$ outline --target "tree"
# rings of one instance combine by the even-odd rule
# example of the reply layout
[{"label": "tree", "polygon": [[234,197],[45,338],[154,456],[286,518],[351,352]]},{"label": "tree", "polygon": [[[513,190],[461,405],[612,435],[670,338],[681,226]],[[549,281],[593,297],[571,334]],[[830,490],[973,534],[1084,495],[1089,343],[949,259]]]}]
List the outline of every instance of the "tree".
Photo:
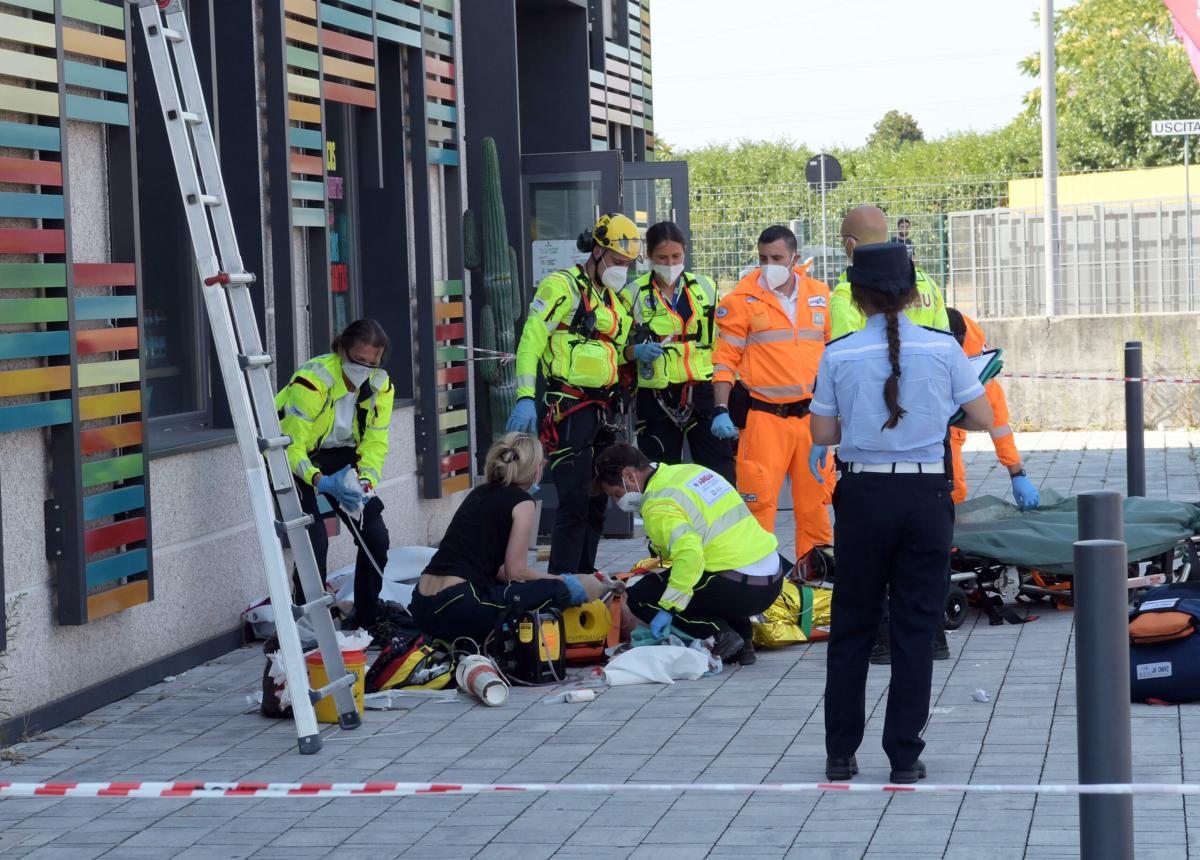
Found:
[{"label": "tree", "polygon": [[915,143],[924,141],[924,134],[913,117],[909,114],[894,110],[889,110],[874,127],[873,133],[868,137],[867,146],[871,148],[882,147],[893,149],[897,149],[907,143]]},{"label": "tree", "polygon": [[[1200,89],[1182,46],[1175,38],[1169,12],[1161,0],[1081,0],[1055,15],[1059,166],[1064,170],[1128,168],[1178,163],[1182,144],[1179,139],[1150,137],[1150,122],[1156,119],[1200,116]],[[1040,114],[1040,88],[1027,95],[1025,120],[1035,122]],[[1023,59],[1020,69],[1031,78],[1040,78],[1040,56],[1034,55]]]}]

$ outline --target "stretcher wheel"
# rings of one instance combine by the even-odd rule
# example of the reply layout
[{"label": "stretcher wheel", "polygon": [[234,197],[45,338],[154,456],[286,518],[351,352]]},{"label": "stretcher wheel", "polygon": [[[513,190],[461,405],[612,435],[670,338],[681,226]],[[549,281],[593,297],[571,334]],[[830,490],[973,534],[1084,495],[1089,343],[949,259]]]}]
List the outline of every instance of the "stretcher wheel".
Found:
[{"label": "stretcher wheel", "polygon": [[966,619],[969,605],[966,593],[962,588],[956,585],[951,585],[947,597],[944,615],[944,630],[955,630],[962,626]]}]

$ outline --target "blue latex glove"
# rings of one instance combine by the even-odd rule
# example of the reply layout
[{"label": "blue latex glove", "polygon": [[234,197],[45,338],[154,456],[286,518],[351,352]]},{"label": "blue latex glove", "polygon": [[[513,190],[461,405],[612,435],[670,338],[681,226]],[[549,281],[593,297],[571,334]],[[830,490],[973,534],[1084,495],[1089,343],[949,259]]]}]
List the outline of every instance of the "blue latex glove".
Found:
[{"label": "blue latex glove", "polygon": [[588,602],[588,595],[576,576],[569,574],[564,574],[561,577],[570,595],[571,605],[579,605]]},{"label": "blue latex glove", "polygon": [[364,497],[362,492],[347,485],[345,481],[346,476],[353,468],[348,465],[332,475],[322,475],[316,486],[317,491],[331,497],[343,508],[353,510],[362,506]]},{"label": "blue latex glove", "polygon": [[1040,504],[1040,494],[1035,485],[1026,476],[1018,475],[1011,478],[1014,499],[1020,510],[1025,511],[1038,508]]},{"label": "blue latex glove", "polygon": [[813,444],[810,449],[809,460],[810,472],[816,480],[818,484],[823,484],[825,480],[821,471],[826,468],[828,451],[828,446]]},{"label": "blue latex glove", "polygon": [[651,621],[650,628],[652,635],[657,639],[662,638],[667,635],[670,626],[673,619],[672,613],[666,610],[660,609],[656,615]]},{"label": "blue latex glove", "polygon": [[536,406],[532,398],[520,398],[509,417],[505,428],[506,432],[520,432],[532,434],[536,434],[537,416]]},{"label": "blue latex glove", "polygon": [[723,412],[715,415],[711,423],[710,431],[713,436],[719,439],[733,439],[738,437],[738,431],[736,427],[733,423],[728,413]]},{"label": "blue latex glove", "polygon": [[664,351],[662,346],[658,342],[650,341],[634,345],[633,352],[635,359],[641,362],[650,363],[662,356]]}]

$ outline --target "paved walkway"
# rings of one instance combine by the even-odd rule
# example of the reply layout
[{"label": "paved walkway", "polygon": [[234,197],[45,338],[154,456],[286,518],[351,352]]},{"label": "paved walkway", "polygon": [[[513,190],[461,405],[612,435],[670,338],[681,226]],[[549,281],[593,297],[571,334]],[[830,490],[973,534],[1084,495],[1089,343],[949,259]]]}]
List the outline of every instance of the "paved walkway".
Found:
[{"label": "paved walkway", "polygon": [[[409,711],[369,712],[360,731],[328,730],[325,751],[309,758],[297,755],[291,723],[264,721],[245,699],[258,685],[263,659],[257,648],[242,649],[4,752],[0,780],[507,781],[814,781],[822,779],[824,644],[763,653],[756,666],[689,683],[608,689],[587,705],[543,704],[543,692],[515,689],[504,709],[485,709],[462,697],[451,703],[423,702]],[[691,794],[676,795],[520,795],[327,800],[241,800],[11,799],[0,801],[0,858],[204,858],[513,858],[793,858],[1078,857],[1077,800],[1034,796]],[[926,735],[930,780],[994,783],[1073,782],[1076,777],[1072,614],[1047,610],[1034,624],[990,627],[977,615],[949,636],[953,659],[935,664],[935,706]],[[1123,489],[1123,457],[1108,434],[1024,434],[1018,439],[1033,475],[1064,493],[1106,485]],[[1135,780],[1170,782],[1200,779],[1200,708],[1134,706]],[[1200,813],[1194,800],[1150,798],[1136,801],[1138,858],[1179,858],[1200,847]],[[1195,451],[1200,434],[1147,434],[1152,494],[1200,500]],[[888,671],[876,666],[868,679],[868,733],[859,757],[864,782],[885,782],[888,765],[879,745]],[[968,453],[971,481],[982,490],[1007,488],[989,453]],[[605,562],[613,570],[642,556],[640,540],[605,543]],[[971,696],[980,687],[990,694],[986,704]]]}]

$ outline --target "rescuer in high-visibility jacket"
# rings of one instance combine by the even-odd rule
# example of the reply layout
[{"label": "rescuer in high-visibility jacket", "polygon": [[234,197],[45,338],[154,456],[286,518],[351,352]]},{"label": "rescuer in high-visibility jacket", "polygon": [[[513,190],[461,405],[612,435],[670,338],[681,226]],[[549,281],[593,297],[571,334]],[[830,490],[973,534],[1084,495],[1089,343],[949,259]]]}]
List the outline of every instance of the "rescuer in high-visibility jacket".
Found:
[{"label": "rescuer in high-visibility jacket", "polygon": [[736,464],[738,488],[749,509],[765,529],[774,532],[778,498],[785,478],[790,476],[795,520],[795,552],[802,561],[814,547],[833,542],[828,508],[835,480],[832,460],[825,446],[815,446],[811,439],[809,409],[817,371],[830,331],[828,287],[797,266],[797,240],[790,229],[776,225],[763,230],[758,243],[760,267],[749,273],[721,303],[716,313],[718,332],[714,368],[716,411],[711,430],[719,439],[739,436],[728,413],[729,396],[736,380],[749,392],[749,411],[739,441]]},{"label": "rescuer in high-visibility jacket", "polygon": [[713,471],[694,464],[652,464],[640,450],[627,444],[615,444],[596,457],[596,489],[614,499],[620,510],[640,514],[653,552],[670,564],[669,572],[646,575],[629,589],[627,596],[631,612],[649,624],[655,637],[664,635],[671,626],[695,638],[715,638],[714,652],[724,660],[734,660],[746,665],[755,662],[750,618],[771,606],[779,595],[786,570],[777,549],[778,540],[757,521],[732,485]]},{"label": "rescuer in high-visibility jacket", "polygon": [[[998,461],[1006,468],[1010,477],[1015,502],[1022,511],[1036,509],[1040,504],[1040,495],[1037,488],[1028,477],[1014,439],[1005,395],[998,381],[994,379],[985,385],[985,391],[992,408],[994,419],[990,434]],[[947,308],[950,330],[968,357],[974,357],[987,349],[986,337],[978,323],[954,308]],[[950,430],[954,475],[953,501],[957,505],[967,499],[968,489],[962,452],[968,431],[953,426]]]},{"label": "rescuer in high-visibility jacket", "polygon": [[674,464],[681,462],[685,436],[693,462],[721,474],[729,483],[736,483],[732,442],[715,437],[710,430],[715,406],[712,382],[717,292],[711,279],[685,270],[686,237],[674,222],[658,222],[646,231],[646,255],[653,268],[630,285],[626,292],[634,324],[630,341],[625,348],[625,358],[636,363],[636,407],[638,447],[653,461]]},{"label": "rescuer in high-visibility jacket", "polygon": [[[329,540],[315,494],[323,493],[341,520],[351,522],[347,512],[361,508],[361,520],[350,529],[359,545],[354,577],[355,625],[367,630],[380,619],[379,595],[389,547],[389,535],[382,517],[384,503],[372,492],[379,485],[389,444],[388,436],[395,391],[382,364],[391,349],[388,337],[376,320],[361,319],[350,324],[333,342],[331,353],[315,357],[302,364],[275,399],[283,433],[292,439],[286,452],[304,511],[315,518],[308,531],[323,582],[326,577]],[[319,595],[306,595],[307,600],[315,600]]]},{"label": "rescuer in high-visibility jacket", "polygon": [[554,574],[593,573],[607,499],[590,497],[593,457],[614,441],[617,428],[620,390],[618,370],[631,325],[628,313],[618,294],[626,287],[629,265],[640,256],[641,242],[636,226],[623,214],[604,215],[578,238],[577,247],[588,259],[570,269],[552,273],[541,281],[530,306],[516,353],[517,403],[507,421],[506,432],[539,432],[535,397],[539,368],[545,380],[545,402],[548,412],[541,428],[541,440],[546,451],[558,499],[547,571]]},{"label": "rescuer in high-visibility jacket", "polygon": [[[859,245],[888,242],[887,216],[877,206],[863,205],[851,210],[844,218],[841,229],[841,241],[848,259],[852,262],[854,248]],[[914,324],[947,331],[949,326],[943,295],[937,284],[919,267],[915,267],[918,298],[904,313]],[[844,271],[833,289],[830,301],[831,327],[831,340],[864,328],[867,318],[852,300],[850,284]]]}]

